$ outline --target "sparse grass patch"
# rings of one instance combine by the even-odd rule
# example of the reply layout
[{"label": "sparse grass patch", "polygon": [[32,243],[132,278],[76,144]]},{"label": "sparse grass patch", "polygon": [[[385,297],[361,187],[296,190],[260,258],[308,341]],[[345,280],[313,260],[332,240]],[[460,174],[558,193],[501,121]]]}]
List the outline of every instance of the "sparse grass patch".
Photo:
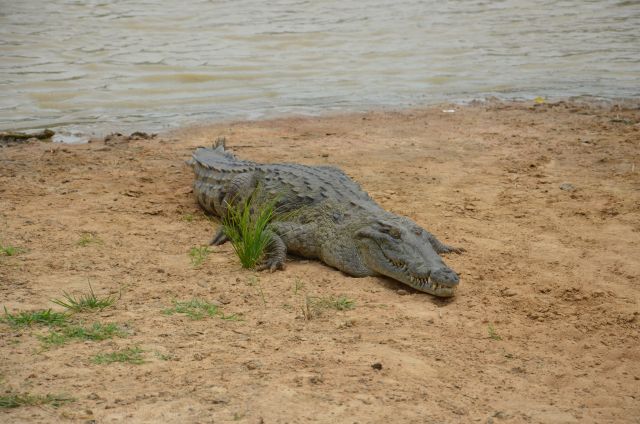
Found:
[{"label": "sparse grass patch", "polygon": [[197,268],[202,265],[206,258],[211,252],[207,246],[200,246],[198,247],[192,247],[189,252],[189,257],[190,255],[192,265]]},{"label": "sparse grass patch", "polygon": [[98,238],[97,234],[92,232],[83,232],[78,242],[77,241],[78,246],[85,247],[91,244],[102,244],[102,240]]},{"label": "sparse grass patch", "polygon": [[18,247],[12,246],[8,246],[0,245],[0,256],[14,256],[25,252],[25,249]]},{"label": "sparse grass patch", "polygon": [[74,340],[81,340],[100,341],[116,337],[123,337],[127,334],[115,323],[104,324],[96,322],[90,326],[86,327],[79,325],[72,325],[63,327],[58,331],[52,331],[46,335],[37,337],[46,345],[62,345]]},{"label": "sparse grass patch", "polygon": [[325,309],[332,309],[342,311],[350,310],[355,308],[355,302],[349,299],[345,296],[341,296],[337,298],[331,297],[312,297],[308,298],[308,301],[313,308],[318,309],[320,308]]},{"label": "sparse grass patch", "polygon": [[491,339],[499,341],[500,340],[502,340],[502,337],[498,335],[495,329],[492,324],[489,324],[488,327],[488,334]]},{"label": "sparse grass patch", "polygon": [[94,310],[102,310],[114,304],[119,298],[114,295],[103,297],[98,297],[93,290],[91,284],[89,284],[90,292],[76,296],[66,292],[63,292],[63,299],[52,299],[52,302],[65,308],[73,312],[80,312]]},{"label": "sparse grass patch", "polygon": [[56,407],[58,407],[64,404],[75,401],[75,399],[67,396],[50,394],[44,395],[35,395],[28,393],[6,393],[1,395],[0,396],[0,408],[8,409],[9,408],[17,408],[23,406],[45,405],[46,404]]},{"label": "sparse grass patch", "polygon": [[198,320],[208,316],[209,317],[215,316],[219,314],[219,306],[204,300],[196,298],[189,301],[185,301],[181,302],[177,301],[173,301],[173,307],[163,310],[163,314],[168,315],[179,314],[183,314],[194,320]]},{"label": "sparse grass patch", "polygon": [[192,213],[186,213],[182,216],[182,220],[186,222],[193,222],[195,217],[194,216]]},{"label": "sparse grass patch", "polygon": [[228,321],[241,321],[243,320],[241,315],[237,314],[235,314],[225,315],[224,313],[220,312],[220,316],[219,314],[220,319]]},{"label": "sparse grass patch", "polygon": [[138,346],[124,349],[117,351],[106,353],[101,353],[96,355],[92,358],[92,362],[96,364],[108,364],[116,362],[128,363],[137,365],[145,362],[143,355],[144,351],[140,348]]},{"label": "sparse grass patch", "polygon": [[65,325],[67,321],[68,315],[63,313],[55,312],[50,309],[46,310],[30,311],[23,311],[18,313],[10,314],[5,306],[4,311],[4,316],[0,320],[1,321],[6,323],[13,327],[28,327],[36,324],[57,327]]},{"label": "sparse grass patch", "polygon": [[221,311],[218,305],[212,303],[202,299],[195,298],[189,301],[173,301],[173,307],[163,310],[162,313],[166,315],[181,314],[185,315],[194,320],[199,320],[208,317],[213,317],[217,316],[222,319],[227,320],[238,320],[240,319],[236,314],[226,315]]},{"label": "sparse grass patch", "polygon": [[320,316],[323,310],[332,309],[338,311],[345,311],[355,308],[355,302],[349,299],[345,296],[341,296],[337,298],[333,297],[312,297],[305,294],[303,301],[303,303],[300,307],[304,320],[310,320],[316,316]]},{"label": "sparse grass patch", "polygon": [[269,228],[269,224],[275,217],[275,212],[276,199],[264,202],[254,202],[257,195],[255,190],[254,193],[245,200],[237,205],[231,204],[227,204],[227,215],[222,222],[223,228],[225,233],[230,240],[235,251],[243,267],[251,269],[255,268],[263,258],[264,252],[271,239]]},{"label": "sparse grass patch", "polygon": [[296,278],[294,284],[294,295],[297,295],[300,290],[304,289],[305,285],[305,283],[300,280],[301,279]]}]

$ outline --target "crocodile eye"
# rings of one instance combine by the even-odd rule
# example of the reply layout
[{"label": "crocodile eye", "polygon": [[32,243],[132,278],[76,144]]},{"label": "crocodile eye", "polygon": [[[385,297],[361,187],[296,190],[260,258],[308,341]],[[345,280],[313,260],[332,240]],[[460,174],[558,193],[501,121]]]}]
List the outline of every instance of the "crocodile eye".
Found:
[{"label": "crocodile eye", "polygon": [[401,234],[399,230],[395,228],[387,228],[381,231],[386,234],[387,234],[393,238],[395,239],[399,239],[401,238]]}]

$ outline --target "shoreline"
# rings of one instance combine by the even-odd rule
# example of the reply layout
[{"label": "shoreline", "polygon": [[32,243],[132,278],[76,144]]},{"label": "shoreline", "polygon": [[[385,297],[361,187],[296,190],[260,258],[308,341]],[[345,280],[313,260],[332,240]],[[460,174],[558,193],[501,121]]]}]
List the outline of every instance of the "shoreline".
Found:
[{"label": "shoreline", "polygon": [[0,130],[0,132],[19,132],[28,133],[46,130],[54,130],[56,134],[54,141],[63,144],[83,144],[92,139],[101,139],[112,133],[141,132],[162,134],[178,130],[182,128],[231,124],[238,122],[257,122],[297,117],[302,118],[329,118],[335,116],[368,113],[401,113],[405,111],[443,107],[488,106],[498,104],[535,104],[539,102],[549,104],[568,103],[583,107],[612,108],[618,106],[623,109],[640,109],[640,97],[612,97],[588,95],[576,96],[503,97],[492,96],[474,97],[428,102],[403,106],[393,105],[371,105],[353,109],[335,109],[328,111],[323,111],[318,107],[307,107],[310,111],[306,113],[286,111],[274,111],[258,114],[259,116],[244,115],[221,117],[217,119],[205,118],[194,120],[185,117],[179,122],[168,127],[163,127],[156,123],[133,123],[121,125],[114,123],[69,123],[29,127],[16,127]]},{"label": "shoreline", "polygon": [[[0,149],[0,245],[22,248],[20,254],[0,256],[0,290],[9,313],[60,307],[49,302],[65,293],[86,293],[88,280],[98,295],[122,295],[112,307],[75,317],[86,322],[116,322],[127,335],[102,341],[75,341],[43,350],[37,335],[47,335],[45,327],[17,329],[0,322],[0,372],[3,391],[73,395],[75,402],[56,408],[23,407],[2,411],[10,421],[50,422],[58,419],[144,422],[232,421],[237,417],[247,422],[441,422],[570,423],[633,422],[640,413],[637,385],[640,378],[640,289],[636,282],[640,269],[640,111],[636,108],[608,108],[570,103],[499,102],[463,106],[448,114],[441,105],[403,110],[229,122],[179,128],[151,138],[113,137],[85,144],[27,143]],[[230,246],[215,247],[197,267],[191,260],[190,249],[207,244],[216,226],[200,211],[191,192],[192,172],[184,163],[196,146],[209,144],[219,136],[226,136],[230,150],[250,161],[338,165],[386,209],[410,217],[446,243],[466,248],[464,255],[448,255],[444,260],[462,276],[456,297],[445,302],[380,277],[352,278],[316,261],[289,259],[286,271],[269,274],[242,270]],[[242,320],[192,319],[179,314],[162,314],[176,302],[195,298],[204,299]],[[136,346],[143,351],[145,364],[93,364],[93,356]],[[355,303],[351,310],[336,310],[312,299],[333,300],[343,296]]]}]

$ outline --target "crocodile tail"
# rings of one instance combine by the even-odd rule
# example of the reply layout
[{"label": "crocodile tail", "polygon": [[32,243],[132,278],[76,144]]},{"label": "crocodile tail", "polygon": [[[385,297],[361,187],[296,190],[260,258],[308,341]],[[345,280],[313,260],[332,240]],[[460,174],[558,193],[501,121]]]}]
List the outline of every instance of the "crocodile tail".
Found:
[{"label": "crocodile tail", "polygon": [[226,145],[226,141],[224,137],[219,137],[212,146],[211,148],[201,147],[197,148],[194,152],[191,159],[186,162],[193,168],[198,164],[208,169],[211,163],[219,161],[221,157],[228,159],[235,160],[235,156],[229,151],[225,150]]},{"label": "crocodile tail", "polygon": [[236,159],[235,155],[229,151],[226,150],[226,138],[224,137],[218,137],[212,147],[214,151],[219,153],[223,155],[225,157],[231,159]]},{"label": "crocodile tail", "polygon": [[219,150],[223,152],[225,151],[226,145],[226,138],[224,137],[218,137],[212,146],[214,150]]}]

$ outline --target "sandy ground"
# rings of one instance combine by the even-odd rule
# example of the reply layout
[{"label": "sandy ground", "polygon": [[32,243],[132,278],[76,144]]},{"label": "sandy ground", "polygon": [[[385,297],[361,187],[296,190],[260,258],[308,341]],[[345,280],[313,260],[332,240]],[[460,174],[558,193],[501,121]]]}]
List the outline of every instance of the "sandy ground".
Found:
[{"label": "sandy ground", "polygon": [[[121,324],[128,336],[99,342],[81,341],[44,350],[38,338],[47,328],[17,330],[0,323],[0,384],[3,392],[68,394],[77,400],[61,407],[33,406],[0,411],[2,422],[94,422],[389,423],[640,423],[640,115],[638,109],[562,103],[551,105],[489,103],[456,108],[456,113],[444,113],[445,106],[395,113],[385,112],[318,118],[293,118],[186,129],[147,140],[111,139],[78,146],[34,143],[0,148],[0,244],[22,247],[25,253],[0,257],[0,301],[10,312],[47,308],[62,309],[49,301],[65,292],[86,293],[89,281],[99,295],[122,292],[121,300],[102,312],[77,314],[75,321]],[[196,145],[209,145],[218,136],[226,136],[230,147],[241,157],[258,161],[339,165],[386,208],[411,217],[447,243],[466,248],[464,255],[449,255],[445,261],[462,276],[457,297],[446,302],[382,278],[351,278],[316,261],[289,260],[286,271],[269,274],[243,270],[229,245],[215,247],[200,267],[192,266],[188,250],[207,243],[217,226],[202,214],[192,196],[192,172],[184,163]],[[226,314],[240,314],[242,320],[202,319],[161,313],[173,303],[194,298],[217,302]],[[93,364],[93,355],[135,345],[144,350],[145,364]],[[354,300],[355,308],[343,312],[317,306],[304,315],[306,299],[340,297]],[[85,247],[78,243],[88,233],[95,237]]]}]

